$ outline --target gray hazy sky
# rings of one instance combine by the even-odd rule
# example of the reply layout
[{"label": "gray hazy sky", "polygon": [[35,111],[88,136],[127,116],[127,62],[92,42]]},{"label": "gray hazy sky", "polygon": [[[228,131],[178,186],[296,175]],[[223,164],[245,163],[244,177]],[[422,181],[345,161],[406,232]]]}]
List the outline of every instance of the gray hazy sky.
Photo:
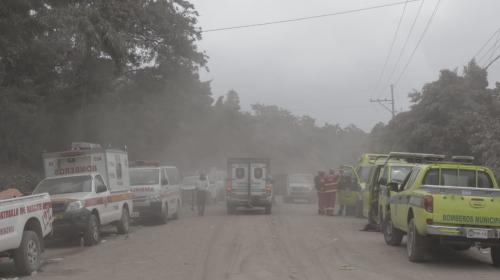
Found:
[{"label": "gray hazy sky", "polygon": [[[370,98],[382,98],[389,97],[388,85],[395,80],[414,48],[438,0],[425,0],[423,8],[400,64],[391,81],[389,76],[421,2],[409,3],[395,46],[379,91],[374,91],[404,5],[307,21],[245,29],[205,33],[199,47],[209,55],[209,72],[201,74],[204,80],[211,80],[214,96],[224,95],[231,88],[239,92],[243,108],[249,110],[249,105],[255,103],[274,104],[285,108],[298,115],[309,115],[320,121],[347,125],[352,123],[368,132],[379,121],[387,122],[391,115],[380,106],[369,102]],[[460,69],[470,60],[496,29],[500,27],[500,0],[442,0],[437,13],[405,74],[395,89],[396,108],[408,108],[407,93],[413,89],[421,89],[424,83],[436,80],[440,69]],[[191,0],[200,14],[199,26],[206,29],[263,22],[316,15],[389,3],[400,2],[396,0]],[[500,61],[489,70],[490,85],[499,80]]]}]

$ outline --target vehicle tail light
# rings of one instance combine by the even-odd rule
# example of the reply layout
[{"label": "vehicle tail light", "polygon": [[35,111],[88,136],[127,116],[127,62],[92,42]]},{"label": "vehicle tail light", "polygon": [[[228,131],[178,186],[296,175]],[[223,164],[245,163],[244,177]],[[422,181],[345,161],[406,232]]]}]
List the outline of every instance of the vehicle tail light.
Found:
[{"label": "vehicle tail light", "polygon": [[232,193],[232,181],[230,180],[227,181],[226,189],[226,193]]},{"label": "vehicle tail light", "polygon": [[433,213],[433,197],[428,195],[424,197],[423,204],[425,210],[430,213]]}]

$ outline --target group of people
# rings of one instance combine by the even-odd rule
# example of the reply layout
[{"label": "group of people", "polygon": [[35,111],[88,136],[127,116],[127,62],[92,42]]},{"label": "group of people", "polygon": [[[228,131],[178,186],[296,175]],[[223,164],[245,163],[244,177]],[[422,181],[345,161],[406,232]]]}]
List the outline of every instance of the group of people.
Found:
[{"label": "group of people", "polygon": [[340,172],[333,169],[329,169],[328,173],[324,171],[319,171],[314,180],[315,187],[318,195],[318,214],[322,215],[326,215],[333,216],[335,212],[336,195],[341,176]]}]

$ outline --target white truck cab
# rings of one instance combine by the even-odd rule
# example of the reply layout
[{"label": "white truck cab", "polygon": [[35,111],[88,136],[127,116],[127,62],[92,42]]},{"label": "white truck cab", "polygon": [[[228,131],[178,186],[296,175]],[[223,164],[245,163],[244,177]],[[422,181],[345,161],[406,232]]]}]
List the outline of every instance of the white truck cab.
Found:
[{"label": "white truck cab", "polygon": [[28,275],[37,270],[41,264],[41,254],[44,248],[43,244],[44,238],[52,232],[52,220],[53,222],[51,203],[49,194],[44,194],[34,195],[2,200],[0,200],[0,257],[6,257],[13,258],[18,272],[23,275]]},{"label": "white truck cab", "polygon": [[84,245],[89,246],[99,243],[101,226],[111,224],[116,226],[118,233],[123,234],[128,233],[130,214],[133,210],[132,195],[129,185],[128,158],[127,152],[115,149],[104,149],[97,145],[84,143],[77,143],[72,145],[72,150],[63,152],[47,153],[43,154],[46,179],[42,180],[34,190],[34,194],[43,193],[50,193],[54,217],[54,234],[59,235],[68,235],[76,237],[83,236]]},{"label": "white truck cab", "polygon": [[316,196],[316,192],[314,188],[314,177],[312,174],[302,173],[296,173],[294,174],[289,174],[287,177],[286,194],[284,197],[284,202],[292,202],[296,200],[306,200],[310,203],[314,202]]},{"label": "white truck cab", "polygon": [[180,175],[178,169],[173,166],[161,166],[156,162],[137,161],[132,163],[130,171],[130,179],[132,191],[134,194],[134,211],[132,216],[135,218],[152,217],[156,218],[162,223],[166,223],[169,218],[178,219],[181,205],[181,198]]}]

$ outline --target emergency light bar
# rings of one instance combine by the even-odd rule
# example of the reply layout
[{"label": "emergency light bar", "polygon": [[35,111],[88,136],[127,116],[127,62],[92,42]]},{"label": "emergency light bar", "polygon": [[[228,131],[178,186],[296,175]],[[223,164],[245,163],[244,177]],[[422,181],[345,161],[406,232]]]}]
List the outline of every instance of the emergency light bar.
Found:
[{"label": "emergency light bar", "polygon": [[445,160],[445,155],[431,154],[417,153],[395,152],[390,152],[387,160],[392,159],[398,159],[405,160],[408,162],[415,163],[436,162],[441,162]]},{"label": "emergency light bar", "polygon": [[451,158],[453,162],[463,163],[468,164],[472,164],[474,162],[475,158],[472,156],[452,156]]},{"label": "emergency light bar", "polygon": [[136,160],[138,161],[134,161],[130,162],[130,167],[148,167],[146,166],[153,167],[158,167],[160,166],[160,162],[156,161],[150,161],[140,160]]}]

